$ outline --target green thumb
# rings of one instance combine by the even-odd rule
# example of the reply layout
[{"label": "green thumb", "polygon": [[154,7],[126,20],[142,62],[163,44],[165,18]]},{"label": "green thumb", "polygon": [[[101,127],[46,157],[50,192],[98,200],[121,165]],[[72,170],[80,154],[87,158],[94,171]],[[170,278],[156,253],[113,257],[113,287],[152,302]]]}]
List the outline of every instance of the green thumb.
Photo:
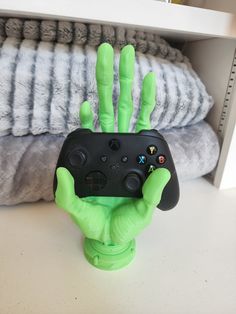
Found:
[{"label": "green thumb", "polygon": [[155,207],[159,204],[161,199],[162,193],[165,187],[169,180],[170,180],[171,176],[170,171],[165,168],[158,168],[148,177],[144,184],[142,189],[143,197],[144,201],[149,204],[154,206]]}]

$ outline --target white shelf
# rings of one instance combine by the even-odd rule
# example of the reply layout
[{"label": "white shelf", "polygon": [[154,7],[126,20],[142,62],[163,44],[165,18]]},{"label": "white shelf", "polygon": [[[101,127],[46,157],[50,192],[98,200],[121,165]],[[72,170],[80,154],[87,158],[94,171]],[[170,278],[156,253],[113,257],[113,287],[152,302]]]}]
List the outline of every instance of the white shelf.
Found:
[{"label": "white shelf", "polygon": [[0,14],[9,16],[28,17],[51,19],[58,19],[96,23],[119,25],[144,29],[150,29],[158,31],[159,34],[176,39],[185,39],[192,40],[213,37],[217,37],[236,38],[236,16],[230,13],[216,11],[186,6],[180,5],[162,3],[154,0],[120,0],[116,1],[108,0],[88,0],[84,1],[80,0],[67,0],[49,1],[43,0],[39,1],[25,0],[0,0]]},{"label": "white shelf", "polygon": [[156,313],[169,314],[185,313],[211,314],[236,314],[236,269],[235,265],[236,255],[236,230],[235,226],[236,216],[235,206],[236,200],[236,190],[219,191],[205,180],[199,179],[181,185],[181,199],[177,208],[167,212],[156,210],[151,225],[136,239],[137,247],[137,256],[130,266],[120,271],[110,272],[97,270],[88,264],[83,256],[82,237],[79,230],[67,214],[51,203],[23,204],[19,206],[0,208],[0,313],[35,314],[73,314],[77,313],[90,314],[114,314],[127,313],[131,314]]}]

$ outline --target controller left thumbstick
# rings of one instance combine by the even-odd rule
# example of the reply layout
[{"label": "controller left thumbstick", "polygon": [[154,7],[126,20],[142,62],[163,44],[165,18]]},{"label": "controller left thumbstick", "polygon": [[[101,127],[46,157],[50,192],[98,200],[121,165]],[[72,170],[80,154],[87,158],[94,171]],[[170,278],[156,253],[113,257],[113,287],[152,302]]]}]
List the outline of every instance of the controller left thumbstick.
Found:
[{"label": "controller left thumbstick", "polygon": [[86,154],[82,151],[78,149],[77,149],[73,151],[69,154],[69,160],[70,164],[74,167],[78,167],[81,168],[85,163],[87,159],[86,156]]}]

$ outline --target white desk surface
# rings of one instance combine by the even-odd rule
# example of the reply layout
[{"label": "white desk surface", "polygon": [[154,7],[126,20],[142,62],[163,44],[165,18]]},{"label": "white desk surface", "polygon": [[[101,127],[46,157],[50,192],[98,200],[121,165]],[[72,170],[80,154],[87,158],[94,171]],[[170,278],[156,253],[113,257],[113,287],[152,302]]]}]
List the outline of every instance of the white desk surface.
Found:
[{"label": "white desk surface", "polygon": [[142,313],[175,314],[236,314],[236,190],[219,191],[202,178],[182,184],[181,190],[182,197],[178,207],[168,212],[156,211],[151,225],[137,239],[137,258],[125,269],[112,272],[101,271],[89,265],[82,254],[82,236],[68,215],[51,203],[25,204],[13,207],[0,207],[0,314],[91,314],[95,313],[112,314]]}]

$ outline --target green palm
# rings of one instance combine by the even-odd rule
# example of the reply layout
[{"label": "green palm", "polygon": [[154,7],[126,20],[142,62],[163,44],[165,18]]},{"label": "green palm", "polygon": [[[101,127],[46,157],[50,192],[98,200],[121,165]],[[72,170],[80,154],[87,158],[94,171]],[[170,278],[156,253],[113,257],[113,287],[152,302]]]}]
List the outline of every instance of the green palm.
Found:
[{"label": "green palm", "polygon": [[[92,197],[80,198],[75,194],[74,187],[74,179],[66,168],[57,168],[57,175],[58,186],[55,195],[55,200],[58,206],[70,213],[73,219],[79,226],[81,230],[87,238],[97,240],[106,244],[120,244],[129,242],[150,223],[154,210],[161,200],[162,191],[170,179],[170,172],[164,168],[159,168],[152,173],[145,182],[142,189],[143,197],[139,199],[119,197]],[[103,44],[98,48],[98,53],[96,69],[96,75],[99,103],[99,121],[103,132],[114,132],[115,119],[112,100],[113,82],[113,61],[114,55],[112,47],[108,44]],[[127,45],[121,51],[119,71],[120,87],[120,94],[118,104],[118,132],[128,132],[131,117],[133,109],[132,96],[132,87],[134,75],[134,67],[135,53],[132,45]],[[154,73],[149,73],[144,77],[141,95],[141,106],[139,115],[136,126],[136,132],[145,129],[150,129],[150,116],[153,110],[155,103],[156,82]],[[80,112],[81,127],[93,130],[93,114],[89,103],[86,101],[81,105]]]}]

